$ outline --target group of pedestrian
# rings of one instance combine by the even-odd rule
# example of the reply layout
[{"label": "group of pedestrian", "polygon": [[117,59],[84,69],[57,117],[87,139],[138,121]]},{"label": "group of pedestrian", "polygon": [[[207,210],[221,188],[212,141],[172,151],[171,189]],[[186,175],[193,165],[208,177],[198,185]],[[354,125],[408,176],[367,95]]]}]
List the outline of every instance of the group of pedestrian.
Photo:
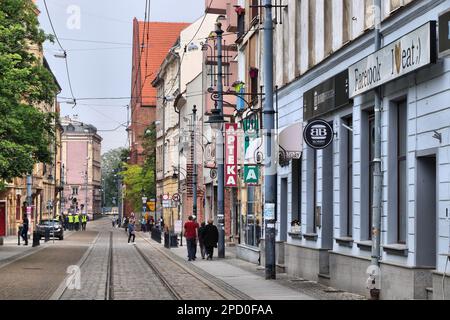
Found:
[{"label": "group of pedestrian", "polygon": [[64,221],[63,225],[65,232],[66,230],[73,231],[81,231],[79,230],[85,231],[86,229],[87,223],[89,219],[87,215],[88,214],[82,213],[84,214],[74,213],[70,213],[66,215],[64,215]]},{"label": "group of pedestrian", "polygon": [[218,228],[213,224],[213,220],[209,219],[207,224],[204,222],[201,223],[201,226],[196,222],[193,216],[189,216],[188,221],[184,224],[185,236],[187,243],[188,257],[188,261],[196,261],[197,245],[197,238],[198,240],[202,259],[213,260],[214,248],[217,248],[218,239],[219,235],[218,232]]},{"label": "group of pedestrian", "polygon": [[153,228],[155,225],[155,221],[153,217],[147,213],[141,218],[140,223],[141,227],[141,231],[145,233],[146,232],[151,232]]}]

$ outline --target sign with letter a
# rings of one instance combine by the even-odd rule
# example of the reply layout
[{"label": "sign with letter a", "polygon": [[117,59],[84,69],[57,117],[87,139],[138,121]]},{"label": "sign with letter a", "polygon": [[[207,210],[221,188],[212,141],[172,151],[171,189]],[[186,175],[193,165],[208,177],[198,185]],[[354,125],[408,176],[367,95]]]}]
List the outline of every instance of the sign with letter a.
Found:
[{"label": "sign with letter a", "polygon": [[237,187],[238,172],[237,171],[238,162],[237,155],[237,124],[233,124],[227,123],[225,126],[225,187]]}]

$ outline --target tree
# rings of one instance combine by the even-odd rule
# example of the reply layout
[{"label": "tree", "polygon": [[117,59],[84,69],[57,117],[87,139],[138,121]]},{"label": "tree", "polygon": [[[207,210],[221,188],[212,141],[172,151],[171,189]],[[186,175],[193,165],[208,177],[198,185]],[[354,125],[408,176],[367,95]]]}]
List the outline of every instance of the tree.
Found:
[{"label": "tree", "polygon": [[155,179],[155,174],[154,170],[149,169],[142,166],[125,164],[124,166],[125,170],[121,173],[123,177],[123,180],[126,186],[125,194],[125,198],[130,202],[133,207],[134,211],[141,211],[142,207],[142,196],[152,197],[156,194]]},{"label": "tree", "polygon": [[52,159],[52,152],[49,147],[54,139],[54,114],[41,111],[36,106],[44,104],[48,105],[53,103],[57,89],[54,79],[49,70],[44,67],[40,57],[31,49],[37,47],[39,52],[42,52],[42,45],[46,39],[53,40],[39,28],[36,5],[30,0],[0,0],[0,180],[9,182],[15,177],[19,177],[31,172],[35,163],[50,163]]},{"label": "tree", "polygon": [[128,155],[128,150],[124,148],[118,148],[109,151],[102,155],[102,173],[103,185],[105,196],[105,200],[104,207],[111,207],[117,204],[117,200],[115,204],[113,202],[113,198],[117,198],[117,189],[118,187],[116,174],[120,171],[122,167],[122,163],[125,162]]}]

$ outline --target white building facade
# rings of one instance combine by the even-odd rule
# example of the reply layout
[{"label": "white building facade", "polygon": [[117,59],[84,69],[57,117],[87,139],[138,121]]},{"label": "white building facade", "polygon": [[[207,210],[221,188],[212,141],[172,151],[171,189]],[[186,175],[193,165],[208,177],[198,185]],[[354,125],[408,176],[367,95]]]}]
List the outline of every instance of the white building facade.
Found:
[{"label": "white building facade", "polygon": [[[275,77],[278,88],[278,119],[279,129],[300,123],[304,126],[312,119],[321,118],[333,125],[335,135],[333,143],[325,149],[316,151],[304,145],[302,159],[292,161],[278,170],[278,264],[285,267],[288,274],[324,283],[340,289],[367,295],[366,280],[371,254],[372,177],[374,124],[373,120],[374,96],[372,89],[351,97],[343,95],[352,66],[374,52],[372,1],[316,1],[285,1],[285,21],[276,27],[275,38],[286,41],[275,41]],[[450,201],[450,57],[440,57],[425,66],[401,76],[390,79],[381,86],[382,108],[382,149],[383,195],[381,235],[381,299],[442,298],[441,282],[450,245],[448,214]],[[382,47],[413,34],[418,27],[428,24],[439,34],[432,21],[437,21],[440,14],[450,8],[450,0],[382,1]],[[429,50],[438,45],[433,41],[419,44]],[[450,296],[450,281],[447,277],[446,294]],[[294,221],[300,221],[301,228],[295,228]],[[408,52],[402,54],[406,62]]]}]

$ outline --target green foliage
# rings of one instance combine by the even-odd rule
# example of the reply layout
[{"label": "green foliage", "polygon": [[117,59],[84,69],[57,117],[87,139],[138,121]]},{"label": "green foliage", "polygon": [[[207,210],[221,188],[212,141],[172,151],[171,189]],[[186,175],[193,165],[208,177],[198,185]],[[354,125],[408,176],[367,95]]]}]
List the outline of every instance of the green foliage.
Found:
[{"label": "green foliage", "polygon": [[134,211],[141,211],[142,207],[142,196],[146,196],[150,198],[154,197],[156,193],[155,182],[155,171],[138,165],[131,165],[125,164],[124,167],[125,170],[122,172],[123,180],[126,186],[125,197],[132,204]]},{"label": "green foliage", "polygon": [[117,198],[117,187],[118,189],[117,178],[114,176],[121,170],[122,164],[126,159],[128,150],[124,148],[116,148],[118,149],[111,150],[106,153],[102,155],[102,172],[103,186],[105,194],[105,202],[104,206],[107,207],[117,206],[117,199],[115,205],[113,202],[113,198]]},{"label": "green foliage", "polygon": [[52,152],[49,147],[54,136],[54,115],[40,111],[35,106],[43,104],[53,104],[57,87],[50,72],[43,65],[37,54],[45,40],[50,39],[39,27],[35,4],[30,0],[0,0],[0,179],[8,181],[15,177],[21,176],[32,171],[33,165],[40,162],[50,163]]}]

